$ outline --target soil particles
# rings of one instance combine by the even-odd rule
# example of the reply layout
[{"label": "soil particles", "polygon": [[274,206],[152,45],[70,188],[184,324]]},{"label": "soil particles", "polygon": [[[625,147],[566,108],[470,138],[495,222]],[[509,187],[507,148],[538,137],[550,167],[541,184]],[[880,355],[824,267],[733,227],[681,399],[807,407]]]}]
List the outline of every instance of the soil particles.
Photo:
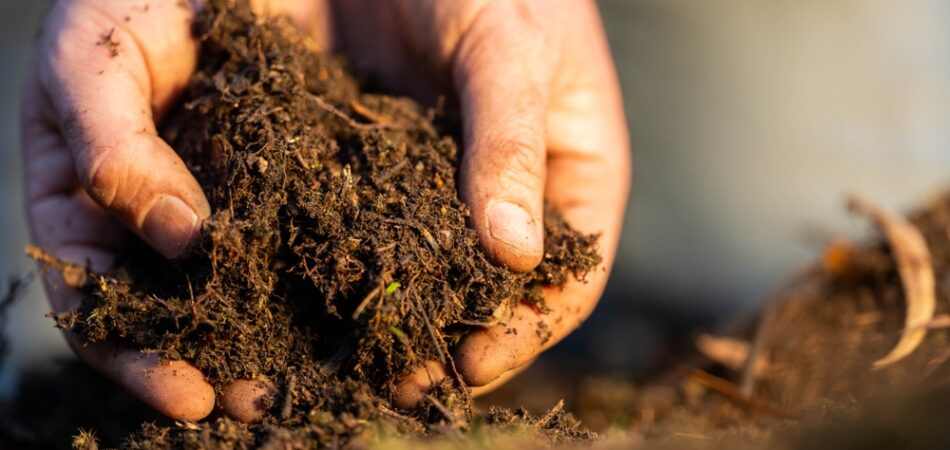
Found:
[{"label": "soil particles", "polygon": [[[77,448],[332,448],[341,447],[434,448],[537,447],[588,444],[597,437],[580,426],[567,410],[606,436],[594,444],[606,448],[944,448],[950,441],[943,418],[950,396],[950,289],[950,195],[938,198],[906,221],[874,218],[885,234],[867,242],[833,241],[822,259],[796,273],[767,300],[759,317],[718,336],[706,335],[689,354],[666,358],[677,365],[643,382],[601,374],[570,378],[568,367],[531,369],[485,401],[508,403],[476,417],[464,385],[455,374],[433,389],[426,403],[413,411],[392,407],[394,385],[400,376],[430,360],[442,362],[452,371],[452,349],[471,328],[505,321],[519,300],[545,310],[539,287],[579,279],[599,264],[595,237],[574,232],[554,211],[546,211],[545,259],[535,271],[518,275],[492,263],[480,249],[456,190],[457,148],[451,111],[427,110],[407,99],[364,92],[341,58],[318,53],[286,20],[255,18],[245,1],[212,0],[196,19],[195,32],[201,43],[200,66],[179,109],[164,123],[163,136],[178,150],[205,190],[214,212],[203,229],[201,242],[187,258],[169,263],[137,240],[120,256],[115,272],[98,274],[36,254],[87,294],[80,310],[55,316],[58,324],[90,342],[117,340],[168,359],[190,360],[218,390],[234,380],[266,377],[275,387],[262,421],[248,425],[221,416],[195,424],[127,413],[143,406],[71,366],[55,374],[32,377],[13,402],[1,404],[0,441],[22,448],[44,448],[55,431],[84,426],[72,444]],[[90,401],[61,389],[64,383],[126,400],[106,401],[124,420],[99,420],[80,405]],[[910,337],[921,337],[896,358],[887,358]],[[920,327],[906,325],[917,314],[926,320]],[[38,403],[60,412],[42,415]],[[564,402],[540,394],[554,391]]]},{"label": "soil particles", "polygon": [[[472,328],[505,322],[517,302],[527,302],[543,313],[542,285],[562,285],[571,277],[581,280],[599,263],[595,236],[574,232],[554,210],[545,211],[545,254],[541,265],[529,273],[515,273],[493,263],[481,249],[475,232],[466,226],[470,212],[458,197],[456,182],[459,153],[451,120],[408,99],[363,92],[340,58],[318,52],[287,20],[256,18],[246,0],[213,0],[197,15],[193,31],[201,44],[200,63],[178,110],[164,122],[162,136],[176,149],[203,188],[214,212],[203,226],[201,242],[184,258],[170,263],[138,241],[120,255],[115,271],[100,275],[53,262],[53,266],[73,273],[67,279],[87,292],[80,310],[56,315],[58,325],[79,335],[87,343],[119,341],[167,360],[185,359],[201,370],[218,391],[237,379],[266,379],[275,386],[275,394],[266,400],[267,416],[251,426],[224,418],[177,428],[147,424],[122,444],[130,448],[297,448],[358,446],[380,432],[425,435],[465,430],[472,413],[468,392],[457,374],[441,383],[418,410],[402,411],[392,408],[394,388],[400,377],[432,360],[454,367],[451,357],[454,346]],[[590,438],[559,411],[540,426],[553,440]],[[530,415],[497,412],[489,422],[532,424]]]}]

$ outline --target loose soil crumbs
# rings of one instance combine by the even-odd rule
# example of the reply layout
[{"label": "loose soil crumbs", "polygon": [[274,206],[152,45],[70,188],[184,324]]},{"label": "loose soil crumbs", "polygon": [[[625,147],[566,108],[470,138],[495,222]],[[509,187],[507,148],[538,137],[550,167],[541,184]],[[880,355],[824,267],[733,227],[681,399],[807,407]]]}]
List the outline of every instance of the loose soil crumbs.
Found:
[{"label": "loose soil crumbs", "polygon": [[[265,377],[278,387],[265,420],[249,426],[224,418],[179,428],[146,424],[123,444],[130,448],[336,447],[360,444],[376,431],[422,434],[464,428],[471,413],[467,392],[457,377],[442,384],[429,404],[416,411],[394,411],[390,406],[397,378],[427,361],[440,361],[452,367],[451,350],[471,327],[504,322],[517,302],[525,301],[544,309],[540,286],[564,284],[570,276],[580,279],[600,262],[595,236],[576,233],[551,209],[545,215],[546,242],[543,263],[531,273],[516,274],[489,261],[472,230],[465,226],[470,212],[458,198],[456,183],[458,149],[439,116],[407,99],[364,93],[339,58],[317,54],[286,20],[258,20],[244,0],[212,0],[195,20],[195,33],[201,43],[200,61],[181,108],[167,120],[162,136],[176,148],[205,191],[213,210],[199,246],[185,259],[169,263],[138,241],[121,255],[113,274],[81,273],[71,278],[88,293],[79,311],[57,315],[59,325],[80,335],[88,343],[117,339],[167,359],[188,359],[219,390],[234,380]],[[538,427],[555,440],[590,438],[558,409]],[[524,414],[494,415],[500,423],[537,421]]]},{"label": "loose soil crumbs", "polygon": [[[257,22],[244,1],[212,0],[196,22],[202,45],[201,64],[181,108],[168,122],[164,133],[202,183],[215,211],[198,249],[186,260],[168,263],[138,242],[125,252],[115,273],[96,274],[36,254],[89,294],[78,312],[59,315],[57,321],[92,342],[118,338],[168,359],[187,359],[199,367],[218,388],[235,379],[267,376],[278,388],[264,421],[250,426],[222,418],[197,424],[145,423],[122,441],[126,448],[295,448],[364,446],[385,435],[387,445],[419,446],[397,438],[468,433],[470,448],[492,445],[486,434],[504,432],[516,437],[510,444],[537,447],[592,439],[560,405],[543,414],[497,409],[472,422],[464,389],[456,379],[443,382],[423,409],[399,412],[390,406],[394,379],[428,359],[449,362],[452,347],[472,325],[502,322],[515,302],[523,299],[544,308],[538,287],[582,276],[598,263],[594,237],[578,235],[549,210],[545,260],[537,271],[517,275],[491,264],[480,250],[455,187],[456,146],[444,131],[443,118],[404,99],[362,93],[337,58],[314,54],[285,21]],[[924,236],[938,282],[936,318],[921,345],[907,358],[876,371],[871,366],[894,346],[904,329],[905,296],[892,248],[886,240],[840,244],[774,296],[757,335],[739,331],[734,338],[758,341],[765,368],[755,376],[751,396],[741,392],[742,373],[699,355],[667,376],[644,384],[593,377],[567,392],[567,406],[598,429],[612,429],[605,446],[663,448],[945,448],[950,440],[943,412],[950,400],[950,290],[950,195],[910,218]],[[0,442],[23,448],[40,445],[61,423],[92,425],[109,444],[123,435],[107,425],[128,425],[107,417],[104,426],[83,408],[65,406],[76,392],[102,392],[100,388],[57,391],[48,387],[76,386],[84,380],[68,372],[25,388],[14,403],[0,405]],[[41,411],[31,391],[53,392],[46,403],[63,413],[59,419]],[[96,438],[81,432],[74,443],[81,448],[96,448]],[[542,372],[546,386],[564,371]],[[116,391],[118,410],[126,409],[127,395]]]}]

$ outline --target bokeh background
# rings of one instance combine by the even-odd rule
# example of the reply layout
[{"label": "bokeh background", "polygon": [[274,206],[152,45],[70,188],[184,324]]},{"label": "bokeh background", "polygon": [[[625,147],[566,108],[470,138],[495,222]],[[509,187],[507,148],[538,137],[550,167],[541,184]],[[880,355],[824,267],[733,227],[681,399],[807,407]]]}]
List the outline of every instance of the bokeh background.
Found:
[{"label": "bokeh background", "polygon": [[[869,230],[863,221],[849,218],[842,207],[845,194],[857,191],[901,211],[923,203],[947,186],[950,157],[950,3],[938,0],[601,0],[602,10],[624,91],[635,161],[634,187],[618,262],[603,302],[587,325],[540,360],[539,367],[568,366],[584,371],[603,370],[623,376],[644,374],[699,328],[714,328],[750,312],[781,275],[810,260],[832,236],[860,236]],[[17,112],[32,39],[47,1],[0,0],[0,234],[0,274],[24,274],[35,268],[22,254],[28,239],[23,212]],[[0,372],[0,394],[12,393],[21,370],[70,354],[45,315],[48,308],[39,284],[35,282],[4,324],[13,352]]]}]

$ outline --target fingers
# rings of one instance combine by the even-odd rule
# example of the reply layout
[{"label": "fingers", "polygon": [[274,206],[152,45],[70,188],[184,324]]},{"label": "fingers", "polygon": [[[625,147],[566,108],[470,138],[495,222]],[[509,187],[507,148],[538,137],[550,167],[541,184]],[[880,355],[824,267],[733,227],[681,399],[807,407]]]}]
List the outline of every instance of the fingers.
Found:
[{"label": "fingers", "polygon": [[466,337],[456,351],[456,365],[466,384],[476,387],[488,385],[506,372],[518,368],[534,359],[547,339],[544,322],[544,318],[530,307],[523,304],[517,307],[512,318],[507,325],[498,325],[474,331]]},{"label": "fingers", "polygon": [[447,377],[445,369],[441,363],[430,361],[423,366],[404,376],[396,388],[393,401],[394,405],[399,408],[406,409],[411,409],[423,403],[432,386],[434,386]]},{"label": "fingers", "polygon": [[[200,371],[184,361],[173,361],[162,364],[155,355],[146,355],[108,343],[85,345],[79,343],[76,336],[68,332],[64,335],[78,357],[138,399],[165,415],[176,420],[197,421],[208,415],[213,409],[215,401],[213,388],[204,378]],[[64,260],[76,263],[87,263],[99,270],[112,264],[112,254],[90,245],[78,244],[65,244],[57,247],[56,255]],[[46,285],[54,310],[59,311],[74,309],[79,306],[83,294],[66,286],[58,272],[50,271],[45,274]],[[81,211],[84,206],[79,206],[74,210]]]},{"label": "fingers", "polygon": [[233,419],[247,423],[253,423],[261,420],[264,416],[267,406],[267,400],[274,397],[277,393],[276,387],[267,380],[237,380],[225,389],[220,398],[220,406],[222,411]]},{"label": "fingers", "polygon": [[211,413],[215,404],[214,389],[204,378],[200,371],[184,361],[160,362],[157,356],[144,354],[107,344],[101,344],[84,346],[76,344],[70,337],[71,345],[79,357],[95,369],[118,384],[122,388],[160,413],[176,420],[189,421],[198,421]]},{"label": "fingers", "polygon": [[542,315],[534,308],[525,304],[518,305],[508,324],[493,326],[473,331],[462,341],[455,353],[458,370],[466,384],[473,387],[491,386],[508,372],[520,370],[532,362],[540,353],[558,342],[580,325],[593,308],[597,298],[591,299],[591,291],[585,285],[574,283],[563,291],[545,289],[545,299],[551,311]]},{"label": "fingers", "polygon": [[[214,391],[198,369],[183,361],[160,362],[155,355],[146,355],[108,343],[101,343],[86,345],[79,343],[76,336],[68,332],[64,335],[78,357],[131,394],[164,415],[177,420],[196,421],[202,419],[212,411],[215,403]],[[102,270],[112,264],[112,254],[90,244],[70,243],[66,242],[55,247],[57,256],[69,262],[89,264],[96,270]],[[55,311],[73,310],[80,305],[82,294],[66,285],[58,272],[48,271],[45,275],[46,286]],[[70,207],[65,201],[67,207],[78,213],[76,219],[83,222],[83,211],[86,207],[78,199],[79,205]]]},{"label": "fingers", "polygon": [[[403,376],[396,388],[394,395],[394,406],[403,409],[411,409],[422,405],[426,397],[434,386],[448,377],[443,364],[436,362],[429,362],[423,366]],[[476,397],[489,393],[501,386],[519,374],[530,365],[530,362],[522,367],[506,372],[490,383],[472,389],[471,394]]]},{"label": "fingers", "polygon": [[[204,378],[200,371],[184,361],[159,362],[156,356],[143,354],[107,343],[80,345],[76,336],[68,332],[64,335],[78,357],[131,394],[163,414],[176,420],[197,421],[210,413],[215,403],[213,388]],[[68,231],[59,231],[49,234],[41,232],[42,240],[54,244],[51,248],[56,256],[70,262],[89,265],[95,270],[104,270],[112,264],[113,254],[91,240],[84,242],[79,237]],[[62,206],[55,209],[56,213],[72,213],[71,220],[81,229],[103,223],[95,214],[97,207],[81,192],[78,196],[42,200],[33,214],[43,214],[50,206]],[[55,312],[76,309],[81,302],[82,294],[66,285],[58,272],[48,271],[45,275],[46,286]]]},{"label": "fingers", "polygon": [[534,2],[489,2],[476,17],[458,42],[453,63],[453,73],[464,122],[465,149],[460,172],[460,193],[472,212],[471,222],[488,254],[496,261],[516,271],[528,271],[540,263],[543,253],[543,204],[546,152],[545,124],[553,66],[547,53],[549,46],[537,23]]},{"label": "fingers", "polygon": [[542,314],[525,305],[518,306],[510,323],[474,331],[462,342],[456,352],[458,369],[466,382],[473,386],[484,386],[508,371],[525,365],[540,352],[555,344],[572,331],[590,314],[600,297],[615,256],[629,190],[631,168],[625,121],[619,87],[594,2],[576,2],[571,10],[571,21],[565,21],[566,31],[573,38],[564,43],[563,68],[555,84],[547,120],[548,171],[545,194],[549,202],[560,211],[570,225],[582,232],[599,234],[599,250],[604,259],[603,265],[592,271],[584,282],[571,280],[562,288],[545,288],[543,294],[550,313]]},{"label": "fingers", "polygon": [[[37,245],[66,261],[86,265],[97,271],[105,271],[112,267],[114,254],[126,237],[126,231],[110,214],[95,203],[81,186],[73,157],[51,113],[51,102],[34,75],[27,84],[22,113],[22,143],[24,152],[26,204],[33,239]],[[154,356],[147,356],[109,344],[81,345],[73,334],[66,333],[67,340],[80,358],[138,398],[162,413],[178,420],[197,420],[207,415],[214,407],[214,392],[198,370],[183,361],[160,364]],[[58,312],[73,310],[79,307],[83,295],[66,285],[57,271],[46,271],[44,279],[53,309]]]},{"label": "fingers", "polygon": [[91,198],[165,256],[171,258],[179,256],[196,235],[201,220],[210,215],[210,208],[198,184],[177,155],[157,134],[154,115],[166,109],[195,66],[195,47],[187,31],[191,11],[172,2],[155,2],[143,13],[129,2],[112,0],[102,2],[80,1],[62,2],[54,7],[37,50],[40,89],[47,95],[54,113],[52,117],[70,150],[80,182]]},{"label": "fingers", "polygon": [[[430,53],[447,54],[454,48],[452,31],[472,29],[459,37],[455,74],[465,119],[466,152],[462,168],[462,192],[473,211],[473,223],[488,251],[501,261],[525,271],[532,267],[525,252],[511,252],[514,247],[500,243],[492,234],[490,208],[496,198],[514,198],[521,206],[540,205],[540,191],[574,228],[586,233],[598,233],[603,265],[588,275],[585,283],[573,280],[563,287],[543,290],[549,314],[540,314],[529,306],[519,305],[509,323],[472,331],[456,350],[456,365],[465,382],[471,386],[491,389],[524,367],[540,353],[574,330],[592,311],[602,293],[616,250],[630,183],[630,156],[620,90],[594,2],[551,2],[549,10],[559,12],[545,29],[528,33],[536,16],[528,2],[467,2],[482,6],[462,15],[446,6],[448,13],[422,19],[440,24],[440,37],[450,36]],[[409,375],[399,386],[397,397],[407,405],[422,399],[427,375],[439,372],[429,367]],[[538,41],[536,36],[553,35],[553,25],[569,40]],[[514,7],[507,12],[511,22],[496,16],[491,5],[504,4],[498,8]],[[530,248],[530,235],[517,233],[514,240]],[[530,50],[549,48],[553,44],[556,51],[539,56]],[[555,71],[557,76],[546,80],[543,75]]]}]

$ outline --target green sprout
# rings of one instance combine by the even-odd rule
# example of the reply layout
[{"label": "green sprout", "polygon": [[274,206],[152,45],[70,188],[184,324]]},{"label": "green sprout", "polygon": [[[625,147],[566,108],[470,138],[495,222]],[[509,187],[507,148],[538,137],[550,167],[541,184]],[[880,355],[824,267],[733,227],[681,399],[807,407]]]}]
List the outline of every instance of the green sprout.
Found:
[{"label": "green sprout", "polygon": [[387,295],[391,295],[401,287],[401,283],[397,282],[391,282],[385,289],[385,294]]},{"label": "green sprout", "polygon": [[405,332],[394,326],[389,326],[389,331],[394,335],[401,340],[405,339],[407,337],[406,336]]}]

